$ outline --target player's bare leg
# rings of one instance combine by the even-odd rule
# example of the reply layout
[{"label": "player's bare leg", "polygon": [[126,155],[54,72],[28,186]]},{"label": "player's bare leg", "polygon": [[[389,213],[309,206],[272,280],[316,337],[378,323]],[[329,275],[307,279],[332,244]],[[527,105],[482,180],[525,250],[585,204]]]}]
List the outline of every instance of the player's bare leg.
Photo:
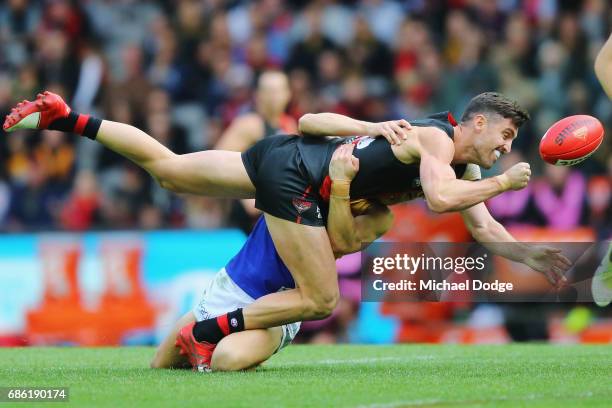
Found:
[{"label": "player's bare leg", "polygon": [[[69,132],[75,132],[97,140],[104,145],[128,158],[149,172],[162,186],[177,192],[238,198],[252,198],[256,190],[244,167],[239,152],[207,151],[182,155],[176,155],[156,140],[140,130],[130,125],[101,120],[73,112],[58,95],[46,92],[38,95],[35,102],[25,101],[16,106],[7,117],[3,129],[10,131],[20,128],[35,129],[53,129]],[[265,214],[269,230],[281,259],[292,273],[298,289],[264,296],[245,309],[244,319],[239,330],[276,327],[286,323],[324,318],[332,312],[339,297],[334,257],[325,228],[300,225]],[[209,368],[213,348],[210,343],[205,350],[193,352],[189,356],[204,355],[204,368]],[[193,336],[189,326],[179,338],[190,344]],[[227,316],[224,325],[225,333],[214,344],[230,332]]]},{"label": "player's bare leg", "polygon": [[282,327],[272,327],[274,328],[249,330],[232,334],[223,338],[217,345],[212,356],[211,367],[213,371],[234,371],[250,369],[255,367],[267,360],[272,356],[279,347],[282,337]]},{"label": "player's bare leg", "polygon": [[254,197],[255,189],[245,169],[239,152],[235,152],[216,150],[209,150],[179,155],[175,154],[141,130],[130,125],[104,120],[98,132],[96,140],[112,150],[123,155],[137,164],[151,174],[163,187],[176,192],[196,194],[215,197],[250,198]]},{"label": "player's bare leg", "polygon": [[305,320],[314,320],[327,317],[334,309],[339,297],[335,260],[329,239],[325,228],[302,225],[298,224],[265,214],[267,226],[277,251],[294,278],[297,288],[264,296],[243,310],[245,329],[273,327],[288,323]]},{"label": "player's bare leg", "polygon": [[339,296],[335,261],[327,233],[324,227],[315,227],[298,224],[265,214],[267,226],[278,254],[291,273],[297,288],[263,296],[242,309],[238,309],[223,315],[185,326],[178,334],[177,343],[187,354],[194,368],[202,372],[211,370],[211,359],[216,346],[225,337],[245,330],[264,329],[298,321],[321,319],[331,314],[337,303]]},{"label": "player's bare leg", "polygon": [[176,338],[181,328],[196,321],[192,311],[189,311],[179,319],[179,320],[158,347],[155,355],[150,364],[151,368],[192,368],[187,357],[183,354],[180,353],[180,349],[175,346]]},{"label": "player's bare leg", "polygon": [[131,125],[98,119],[73,112],[59,95],[48,92],[38,94],[35,102],[23,101],[13,108],[5,120],[3,129],[8,132],[19,129],[49,129],[77,133],[96,140],[105,146],[131,160],[144,169],[164,187],[176,192],[197,194],[216,197],[247,198],[254,197],[255,189],[243,165],[240,153],[223,151],[205,151],[181,155],[177,155],[149,135]]},{"label": "player's bare leg", "polygon": [[[279,347],[282,337],[282,329],[278,327],[267,329],[251,330],[233,334],[222,339],[216,347],[212,357],[211,366],[214,371],[235,371],[247,369],[258,365],[270,358]],[[151,368],[176,369],[192,368],[187,356],[181,353],[180,349],[175,346],[177,336],[181,328],[196,321],[192,311],[182,316],[158,347],[155,355],[150,364]]]}]

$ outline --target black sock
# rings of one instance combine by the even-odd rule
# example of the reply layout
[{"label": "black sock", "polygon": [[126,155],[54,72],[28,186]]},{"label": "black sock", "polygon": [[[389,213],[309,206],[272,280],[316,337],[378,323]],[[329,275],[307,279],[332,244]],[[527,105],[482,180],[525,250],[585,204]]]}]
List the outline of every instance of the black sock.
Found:
[{"label": "black sock", "polygon": [[207,319],[196,323],[193,328],[193,334],[196,341],[202,342],[206,342],[214,344],[218,343],[222,338],[230,334],[244,330],[244,321],[242,309],[238,309],[215,318]]},{"label": "black sock", "polygon": [[50,124],[48,128],[51,130],[55,130],[75,133],[89,138],[95,140],[99,129],[101,125],[102,120],[83,114],[71,111],[67,117],[57,119]]}]

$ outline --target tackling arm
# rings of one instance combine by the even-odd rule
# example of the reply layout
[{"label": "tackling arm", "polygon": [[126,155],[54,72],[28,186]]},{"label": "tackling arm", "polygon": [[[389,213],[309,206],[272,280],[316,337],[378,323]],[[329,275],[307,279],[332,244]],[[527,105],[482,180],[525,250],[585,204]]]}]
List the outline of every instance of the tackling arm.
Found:
[{"label": "tackling arm", "polygon": [[327,136],[333,136],[346,137],[359,135],[376,137],[381,136],[385,137],[391,144],[399,144],[408,137],[408,132],[411,128],[410,124],[405,120],[399,120],[375,123],[357,120],[344,115],[333,113],[319,113],[315,114],[309,113],[304,115],[299,119],[298,126],[298,130],[301,135],[322,137]]},{"label": "tackling arm", "polygon": [[332,157],[330,164],[330,177],[332,181],[329,208],[327,230],[331,245],[336,257],[361,250],[363,243],[371,243],[388,230],[392,224],[393,216],[387,207],[383,205],[371,203],[364,214],[356,217],[352,215],[349,193],[351,181],[357,173],[359,164],[358,160],[352,154],[354,145],[345,145],[338,148]]},{"label": "tackling arm", "polygon": [[333,113],[308,113],[299,118],[298,129],[299,133],[311,136],[343,136],[366,135],[370,134],[371,127],[373,123],[357,120],[344,115]]},{"label": "tackling arm", "polygon": [[357,252],[361,250],[363,244],[368,244],[374,241],[389,230],[393,221],[393,214],[386,206],[374,204],[370,207],[364,215],[353,217],[351,210],[349,197],[336,196],[334,193],[334,183],[332,183],[332,195],[330,198],[330,203],[327,230],[334,253],[337,258],[347,254]]}]

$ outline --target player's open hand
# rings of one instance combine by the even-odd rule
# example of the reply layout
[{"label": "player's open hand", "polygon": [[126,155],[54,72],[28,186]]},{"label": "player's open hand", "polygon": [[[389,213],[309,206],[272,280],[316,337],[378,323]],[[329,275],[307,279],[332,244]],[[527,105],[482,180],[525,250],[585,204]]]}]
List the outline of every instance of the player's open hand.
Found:
[{"label": "player's open hand", "polygon": [[528,266],[537,271],[543,273],[550,283],[557,287],[561,287],[567,283],[567,279],[565,278],[565,274],[572,265],[571,261],[563,255],[561,249],[544,246],[533,246],[527,255],[525,262]]},{"label": "player's open hand", "polygon": [[409,122],[403,119],[399,120],[389,121],[384,122],[372,123],[369,127],[368,136],[377,137],[383,136],[391,145],[400,144],[408,138],[409,132],[411,130],[411,126]]},{"label": "player's open hand", "polygon": [[335,151],[332,156],[329,167],[329,175],[332,181],[347,180],[353,180],[359,169],[359,159],[352,155],[355,145],[351,143],[340,145]]}]

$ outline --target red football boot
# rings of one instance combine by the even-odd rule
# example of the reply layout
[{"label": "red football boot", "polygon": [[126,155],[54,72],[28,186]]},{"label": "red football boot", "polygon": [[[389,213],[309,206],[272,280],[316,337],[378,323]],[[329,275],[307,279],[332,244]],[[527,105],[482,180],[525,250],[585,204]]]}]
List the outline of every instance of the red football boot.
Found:
[{"label": "red football boot", "polygon": [[193,328],[196,322],[194,322],[185,326],[180,330],[175,343],[175,347],[180,347],[181,353],[187,356],[192,366],[194,371],[205,372],[212,372],[211,365],[210,367],[213,352],[216,347],[216,344],[196,341],[193,335]]},{"label": "red football boot", "polygon": [[7,132],[9,132],[20,129],[46,129],[54,121],[60,118],[67,117],[71,111],[70,107],[66,104],[60,96],[50,92],[46,91],[41,94],[38,94],[36,100],[32,102],[26,100],[16,105],[6,117],[2,128]]}]

